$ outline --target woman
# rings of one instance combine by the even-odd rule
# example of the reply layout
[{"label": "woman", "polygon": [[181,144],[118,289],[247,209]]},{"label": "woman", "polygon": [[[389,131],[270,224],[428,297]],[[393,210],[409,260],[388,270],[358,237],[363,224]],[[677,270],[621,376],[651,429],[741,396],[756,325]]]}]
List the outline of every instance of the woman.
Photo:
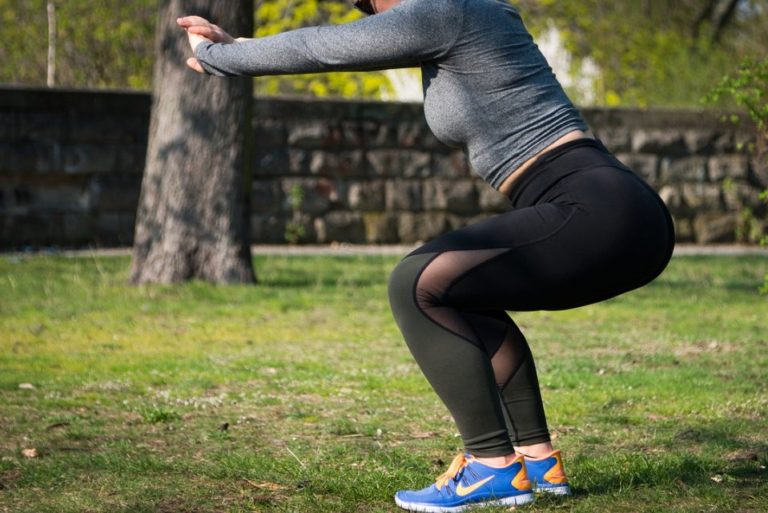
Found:
[{"label": "woman", "polygon": [[354,5],[372,16],[340,26],[304,28],[265,38],[236,40],[214,25],[198,17],[179,18],[178,24],[186,29],[195,55],[186,63],[198,72],[222,76],[279,74],[421,66],[423,76],[426,120],[438,139],[467,150],[474,172],[510,199],[514,209],[441,236],[412,251],[399,262],[389,279],[389,297],[393,315],[414,357],[455,420],[465,448],[436,483],[420,491],[401,491],[394,496],[398,506],[415,511],[458,511],[474,504],[521,504],[532,501],[534,491],[568,495],[570,490],[559,453],[551,445],[533,359],[523,334],[505,312],[572,308],[604,300],[648,283],[661,273],[671,257],[675,237],[669,212],[656,193],[587,132],[587,126],[562,89],[514,8],[505,0],[357,0]]}]

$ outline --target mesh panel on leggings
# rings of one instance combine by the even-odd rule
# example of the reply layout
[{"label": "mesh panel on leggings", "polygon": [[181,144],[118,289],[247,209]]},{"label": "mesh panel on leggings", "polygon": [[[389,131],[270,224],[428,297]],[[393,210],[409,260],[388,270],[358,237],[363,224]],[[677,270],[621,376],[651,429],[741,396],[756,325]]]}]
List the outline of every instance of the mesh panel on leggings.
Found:
[{"label": "mesh panel on leggings", "polygon": [[497,385],[500,389],[504,388],[519,368],[528,353],[527,343],[522,333],[514,322],[504,310],[490,310],[486,311],[460,312],[480,338],[485,349],[490,359]]},{"label": "mesh panel on leggings", "polygon": [[465,315],[476,332],[489,334],[492,326],[503,326],[501,333],[486,337],[483,341],[490,359],[508,432],[513,442],[517,443],[523,439],[522,435],[528,436],[532,433],[540,437],[547,437],[546,423],[543,409],[541,405],[540,395],[533,357],[524,335],[511,318],[502,310],[483,312],[482,316],[475,313]]},{"label": "mesh panel on leggings", "polygon": [[525,356],[525,352],[520,350],[519,341],[512,337],[513,332],[509,331],[496,352],[491,356],[491,362],[497,386],[502,389],[519,368],[522,361]]},{"label": "mesh panel on leggings", "polygon": [[445,295],[452,283],[473,268],[508,250],[507,248],[495,248],[491,249],[450,251],[443,252],[434,258],[422,271],[416,284],[416,301],[419,307],[429,318],[442,327],[466,339],[472,343],[482,347],[482,337],[479,337],[469,322],[457,313],[456,308],[445,302]]}]

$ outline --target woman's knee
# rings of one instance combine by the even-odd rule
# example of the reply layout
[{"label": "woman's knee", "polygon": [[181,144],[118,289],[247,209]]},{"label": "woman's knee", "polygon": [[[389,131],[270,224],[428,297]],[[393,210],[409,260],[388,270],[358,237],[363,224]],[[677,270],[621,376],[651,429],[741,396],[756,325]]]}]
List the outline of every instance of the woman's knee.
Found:
[{"label": "woman's knee", "polygon": [[393,310],[411,296],[413,288],[416,282],[418,274],[412,265],[407,261],[408,257],[404,257],[395,267],[390,274],[388,282],[388,296],[390,304]]},{"label": "woman's knee", "polygon": [[389,277],[388,284],[388,294],[390,305],[396,317],[401,310],[405,309],[411,309],[417,306],[415,302],[415,293],[419,278],[424,269],[433,255],[425,254],[409,254],[400,261],[392,271]]}]

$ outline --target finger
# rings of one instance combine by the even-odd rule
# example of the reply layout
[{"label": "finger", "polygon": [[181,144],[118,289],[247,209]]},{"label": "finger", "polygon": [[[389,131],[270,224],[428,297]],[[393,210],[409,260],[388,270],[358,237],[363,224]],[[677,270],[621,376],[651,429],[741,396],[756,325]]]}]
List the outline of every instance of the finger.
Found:
[{"label": "finger", "polygon": [[199,16],[187,16],[181,17],[176,20],[178,25],[182,27],[201,26],[214,26],[207,20]]},{"label": "finger", "polygon": [[187,30],[188,33],[199,35],[214,40],[218,34],[217,31],[210,27],[204,26],[194,25],[196,26],[190,26]]},{"label": "finger", "polygon": [[205,73],[204,69],[203,69],[198,60],[194,58],[190,58],[186,60],[186,62],[187,66],[195,71],[199,73]]},{"label": "finger", "polygon": [[208,24],[207,20],[201,17],[197,16],[183,16],[185,17],[180,17],[176,19],[178,25],[186,27],[194,25],[203,25]]},{"label": "finger", "polygon": [[227,43],[227,44],[235,42],[234,38],[217,27],[211,27],[193,26],[186,29],[188,33],[198,35],[217,43]]}]

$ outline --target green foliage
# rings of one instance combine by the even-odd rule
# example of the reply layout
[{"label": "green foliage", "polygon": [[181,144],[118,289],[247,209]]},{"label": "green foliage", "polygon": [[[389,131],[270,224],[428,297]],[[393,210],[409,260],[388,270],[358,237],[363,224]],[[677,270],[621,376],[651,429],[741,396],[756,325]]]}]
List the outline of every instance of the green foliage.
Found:
[{"label": "green foliage", "polygon": [[[255,81],[255,89],[257,93],[265,95],[281,95],[285,94],[300,95],[350,97],[380,97],[383,92],[393,92],[390,82],[383,72],[335,72],[330,73],[282,76],[259,77]],[[306,0],[299,2],[292,0],[263,0],[258,3],[256,14],[256,37],[263,37],[306,26],[347,23],[359,19],[362,13],[350,8],[350,3],[344,0]]]},{"label": "green foliage", "polygon": [[300,185],[296,184],[291,187],[289,194],[289,204],[291,211],[291,219],[286,225],[284,237],[287,242],[291,244],[297,244],[306,234],[306,230],[302,220],[301,208],[304,200],[305,194],[304,190]]},{"label": "green foliage", "polygon": [[524,18],[535,34],[553,25],[561,32],[567,48],[575,57],[574,68],[589,59],[597,65],[599,72],[594,84],[598,105],[617,106],[652,106],[685,107],[695,106],[721,76],[734,67],[734,56],[742,55],[758,46],[765,51],[768,47],[763,34],[766,28],[765,14],[748,8],[758,2],[742,1],[736,16],[722,21],[725,25],[717,32],[712,23],[698,19],[709,0],[661,0],[652,2],[585,0],[572,1],[550,0],[521,0],[513,3],[519,4]]},{"label": "green foliage", "polygon": [[[768,58],[761,59],[747,58],[741,62],[736,72],[723,78],[720,83],[711,93],[708,100],[715,103],[723,97],[731,97],[737,105],[745,109],[750,118],[755,124],[757,128],[757,142],[751,150],[755,155],[755,161],[764,171],[768,170]],[[764,246],[768,246],[768,237],[760,223],[755,220],[750,209],[742,214],[742,221],[746,221],[749,239],[758,241]],[[768,204],[768,188],[760,194],[760,200]],[[762,294],[768,294],[768,273],[765,278],[765,283],[761,290]]]},{"label": "green foliage", "polygon": [[42,0],[0,0],[0,21],[3,27],[3,40],[0,46],[0,82],[46,84],[47,35],[47,27],[46,2]]},{"label": "green foliage", "polygon": [[[707,99],[712,103],[720,102],[724,98],[729,98],[739,107],[745,110],[757,129],[757,141],[750,149],[755,155],[757,164],[768,171],[768,58],[763,57],[763,59],[747,58],[742,61],[735,72],[722,78],[720,82],[710,93]],[[761,200],[768,202],[768,190],[761,195]],[[738,116],[734,116],[731,121],[739,122]]]},{"label": "green foliage", "polygon": [[[764,2],[757,0],[740,0],[734,15],[728,19],[721,14],[723,1],[703,0],[659,0],[654,2],[585,0],[514,0],[535,35],[554,25],[560,31],[568,49],[575,56],[574,67],[590,58],[600,69],[594,84],[599,105],[688,107],[699,105],[699,100],[724,74],[734,70],[742,56],[765,54],[768,49],[768,18]],[[79,87],[115,87],[148,89],[151,83],[153,47],[157,0],[87,2],[83,0],[56,0],[58,30],[57,85]],[[3,43],[0,47],[0,82],[45,85],[47,49],[46,0],[0,0],[0,20],[3,24]],[[255,83],[257,93],[272,95],[292,94],[320,96],[379,97],[392,91],[392,85],[383,72],[337,73],[256,78]],[[304,26],[348,22],[361,16],[343,0],[260,0],[255,13],[257,36],[266,36]],[[707,4],[718,4],[712,16],[701,17]]]},{"label": "green foliage", "polygon": [[756,125],[763,139],[768,139],[768,58],[759,59],[747,58],[741,62],[736,72],[721,79],[720,83],[709,96],[710,101],[716,102],[725,96],[731,97],[737,105],[745,109],[751,119]]},{"label": "green foliage", "polygon": [[[96,3],[84,0],[55,0],[57,31],[56,86],[76,87],[149,89],[151,84],[157,5],[157,0],[140,0],[129,2],[110,0]],[[45,0],[0,0],[0,20],[3,24],[3,43],[0,47],[0,83],[45,85],[47,72],[48,24]],[[320,96],[365,97],[380,97],[383,92],[391,92],[390,82],[382,72],[363,73],[337,73],[256,78],[254,87],[258,93],[272,95],[286,94]],[[298,2],[291,0],[266,0],[259,2],[255,13],[257,36],[261,37],[309,25],[350,22],[361,15],[345,1],[309,0]]]},{"label": "green foliage", "polygon": [[752,208],[747,207],[741,210],[737,223],[736,230],[736,241],[743,243],[753,244],[757,243],[765,245],[766,241],[762,222],[755,214]]},{"label": "green foliage", "polygon": [[[157,0],[139,0],[128,2],[113,0],[94,2],[83,0],[56,0],[56,85],[69,87],[120,88],[146,89],[150,87],[155,20]],[[47,73],[48,21],[45,0],[0,0],[0,18],[3,24],[3,43],[0,47],[0,82],[36,85],[45,85]]]}]

